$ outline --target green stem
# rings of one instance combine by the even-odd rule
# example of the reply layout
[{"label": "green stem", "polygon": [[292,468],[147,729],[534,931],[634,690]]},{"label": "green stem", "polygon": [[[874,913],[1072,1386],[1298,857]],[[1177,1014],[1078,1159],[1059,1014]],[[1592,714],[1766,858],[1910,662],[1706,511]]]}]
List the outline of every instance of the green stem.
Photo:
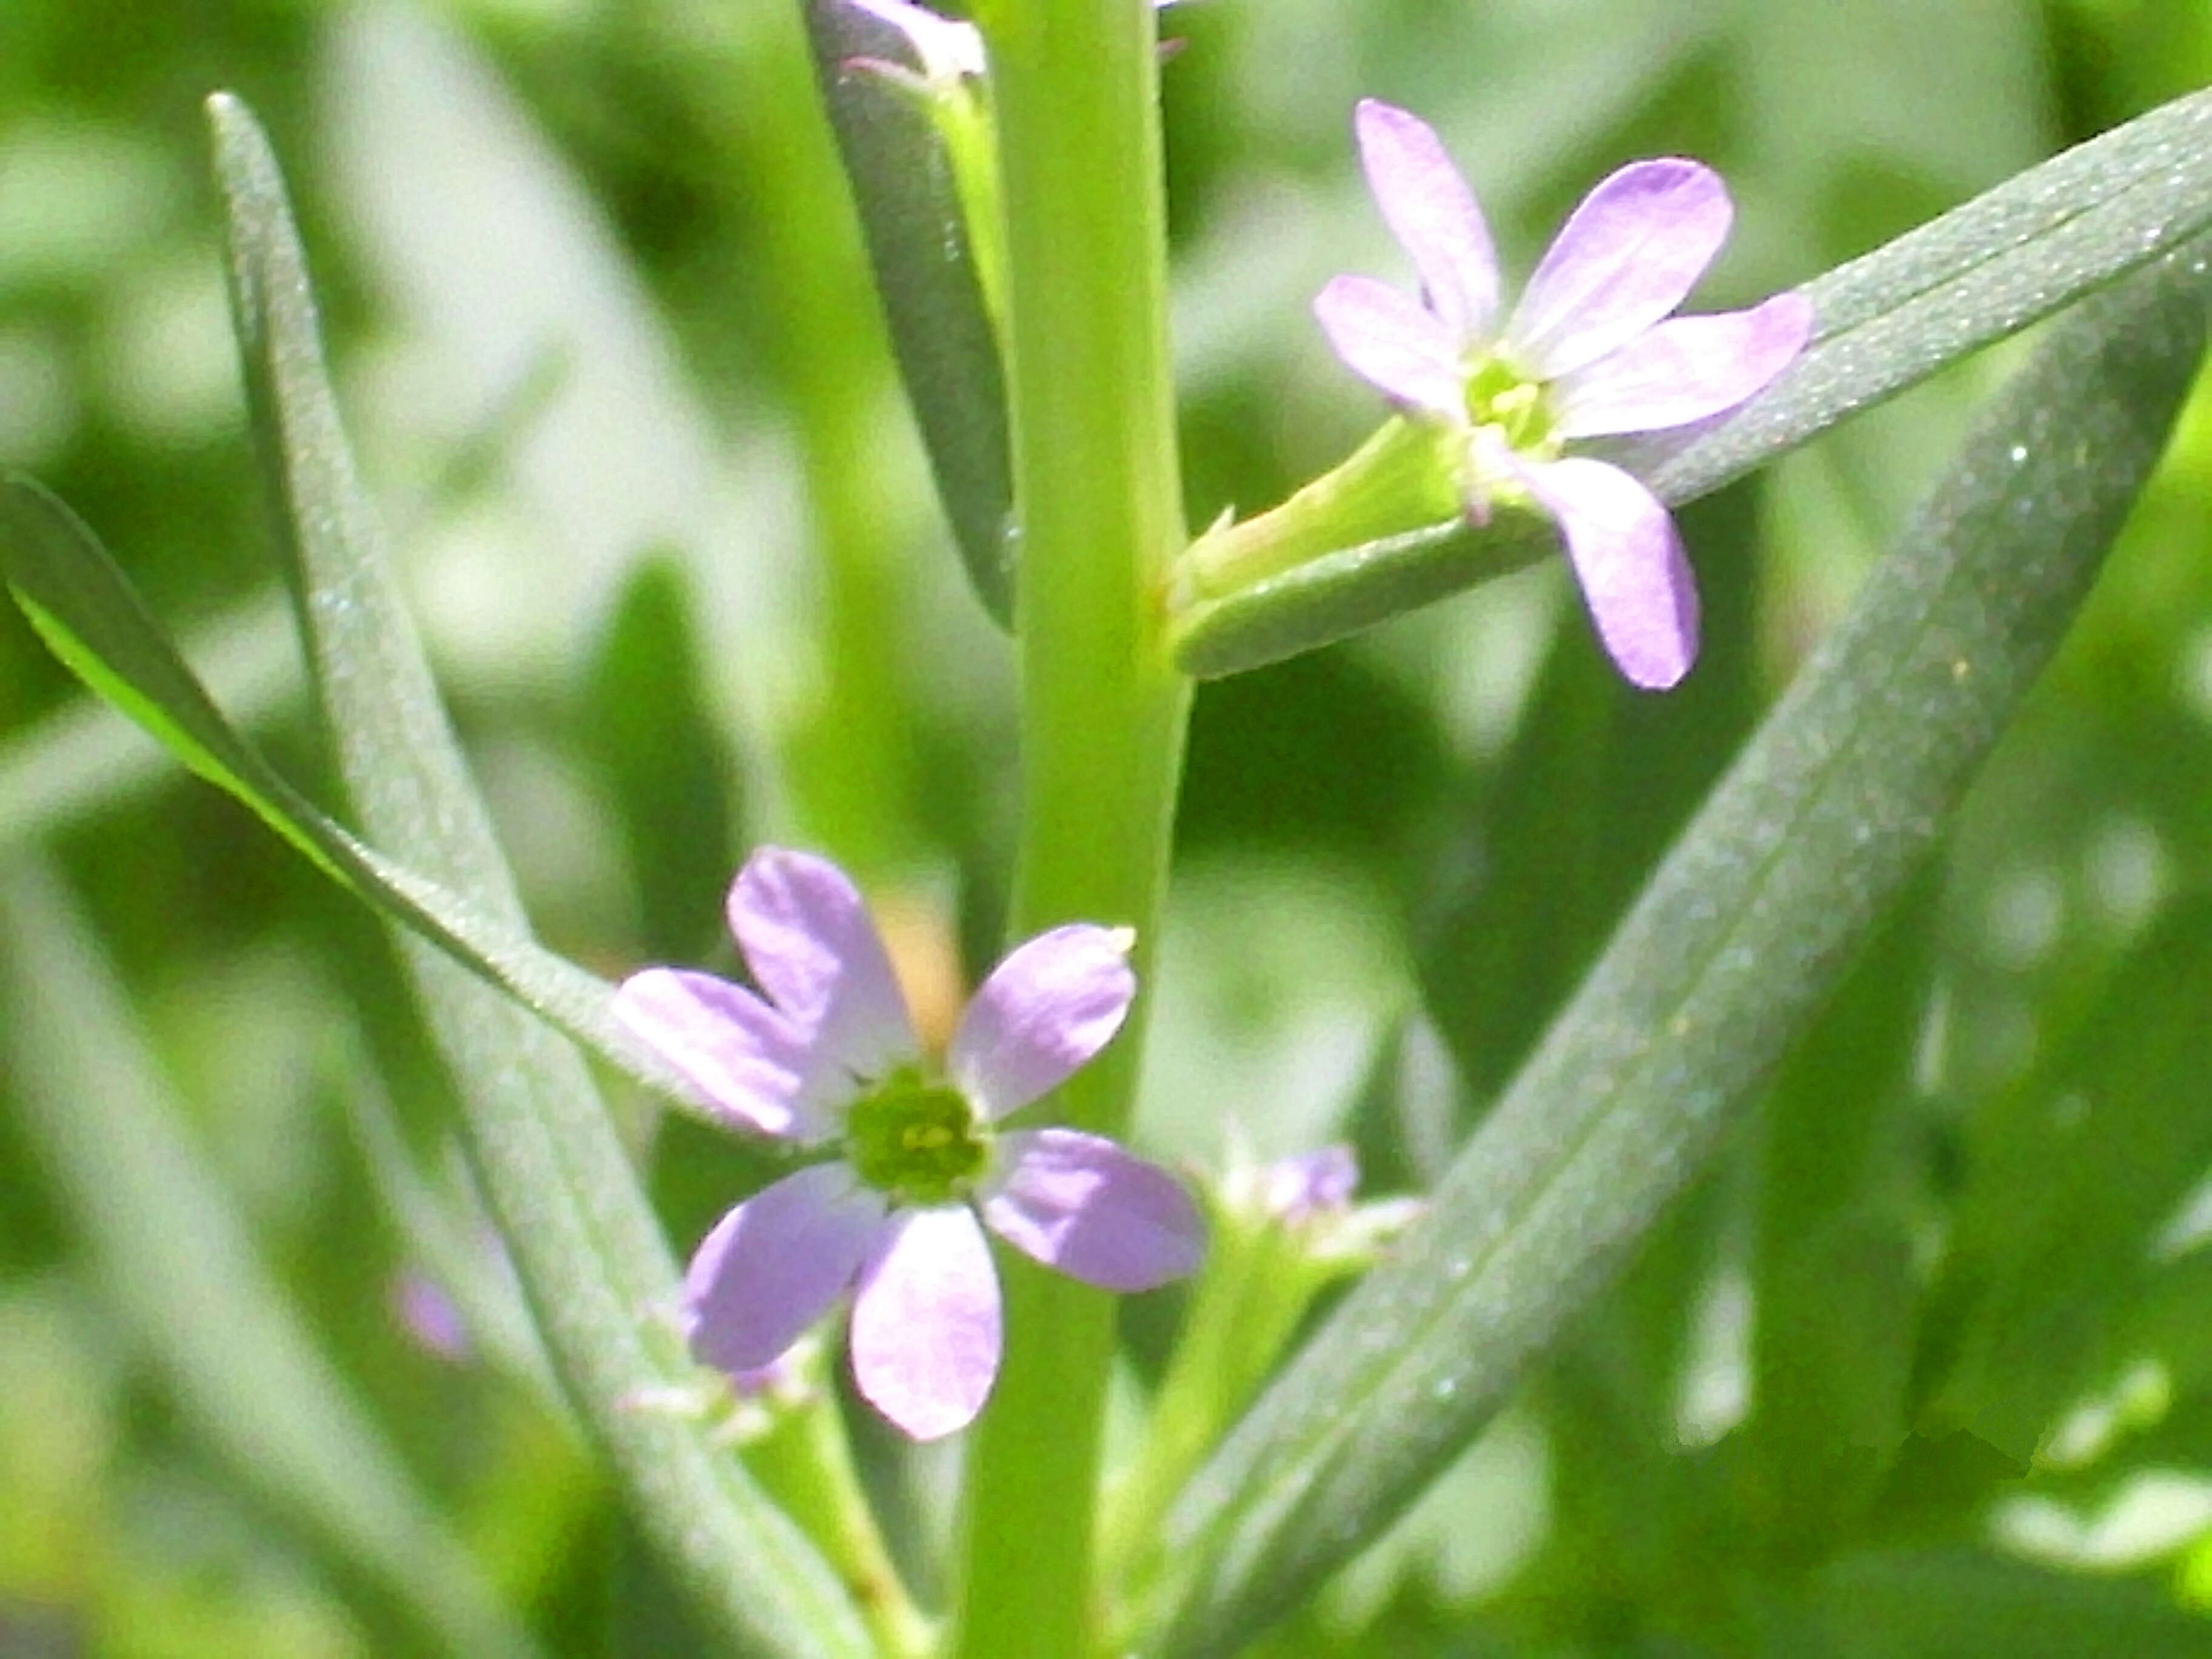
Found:
[{"label": "green stem", "polygon": [[1179,1340],[1154,1399],[1146,1439],[1111,1492],[1099,1555],[1108,1584],[1124,1589],[1137,1583],[1159,1547],[1162,1519],[1189,1475],[1214,1446],[1231,1417],[1253,1395],[1310,1299],[1311,1291],[1299,1285],[1272,1297],[1265,1278],[1271,1268],[1287,1267],[1293,1275],[1304,1265],[1295,1255],[1256,1248],[1225,1249],[1223,1231],[1216,1222],[1212,1255],[1188,1304]]},{"label": "green stem", "polygon": [[[1136,927],[1140,984],[1159,918],[1189,688],[1164,655],[1160,590],[1183,543],[1164,307],[1166,274],[1154,23],[1146,0],[994,0],[978,11],[992,62],[1006,223],[1009,374],[1021,544],[1018,622],[1021,644],[1025,798],[1012,922],[1018,934],[1073,918]],[[964,1656],[1077,1655],[1093,1650],[1102,1622],[1091,1570],[1104,1402],[1114,1346],[1113,1304],[1103,1294],[1005,1255],[1006,1364],[969,1449],[963,1572],[952,1650]],[[1129,1121],[1146,1000],[1140,999],[1129,1030],[1055,1098],[1055,1118],[1116,1135]]]},{"label": "green stem", "polygon": [[831,1560],[885,1659],[917,1659],[933,1650],[934,1632],[908,1593],[892,1561],[854,1463],[849,1440],[833,1404],[820,1400],[807,1407],[783,1414],[765,1436],[744,1448],[745,1465],[764,1488]]}]

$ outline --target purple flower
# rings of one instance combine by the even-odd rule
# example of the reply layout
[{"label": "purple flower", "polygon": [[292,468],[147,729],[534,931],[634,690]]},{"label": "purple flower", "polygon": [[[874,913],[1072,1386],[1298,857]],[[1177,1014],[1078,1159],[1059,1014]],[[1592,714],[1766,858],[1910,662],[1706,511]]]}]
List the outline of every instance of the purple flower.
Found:
[{"label": "purple flower", "polygon": [[1258,1165],[1235,1157],[1219,1182],[1218,1195],[1226,1214],[1246,1226],[1292,1235],[1300,1251],[1310,1261],[1337,1269],[1368,1267],[1425,1207],[1419,1199],[1401,1198],[1353,1203],[1361,1175],[1356,1155],[1348,1146],[1337,1144]]},{"label": "purple flower", "polygon": [[685,1334],[699,1360],[732,1373],[767,1365],[852,1288],[851,1358],[860,1393],[915,1439],[933,1439],[968,1425],[989,1395],[1002,1350],[1000,1291],[981,1223],[1037,1261],[1109,1291],[1146,1290],[1194,1270],[1204,1234],[1194,1204],[1170,1175],[1102,1138],[1061,1127],[998,1133],[995,1122],[1051,1091],[1095,1055],[1118,1030],[1135,992],[1127,931],[1082,924],[1058,927],[1015,948],[989,975],[961,1016],[941,1074],[926,1066],[882,941],[847,875],[825,860],[771,847],[755,852],[731,887],[726,915],[761,994],[705,974],[656,967],[631,976],[617,992],[617,1013],[695,1082],[733,1127],[808,1146],[836,1145],[843,1156],[786,1176],[731,1210],[700,1244],[685,1276]]},{"label": "purple flower", "polygon": [[1267,1216],[1291,1226],[1304,1225],[1316,1218],[1340,1215],[1347,1209],[1360,1177],[1356,1156],[1348,1146],[1335,1143],[1309,1153],[1288,1157],[1267,1164],[1255,1172],[1257,1208]]},{"label": "purple flower", "polygon": [[1363,276],[1335,277],[1316,300],[1316,315],[1336,351],[1352,368],[1416,415],[1465,434],[1459,488],[1469,518],[1484,523],[1494,499],[1531,504],[1557,521],[1587,605],[1607,650],[1629,680],[1650,690],[1672,686],[1696,656],[1698,611],[1694,584],[1667,508],[1643,483],[1619,467],[1561,452],[1571,441],[1678,428],[1732,410],[1769,384],[1802,350],[1813,325],[1809,302],[1788,292],[1746,311],[1688,317],[1670,316],[1724,242],[1734,210],[1718,175],[1694,161],[1665,158],[1627,164],[1599,184],[1571,215],[1502,326],[1498,261],[1481,211],[1431,129],[1407,111],[1364,100],[1354,118],[1365,173],[1384,217],[1420,276],[1423,301]]}]

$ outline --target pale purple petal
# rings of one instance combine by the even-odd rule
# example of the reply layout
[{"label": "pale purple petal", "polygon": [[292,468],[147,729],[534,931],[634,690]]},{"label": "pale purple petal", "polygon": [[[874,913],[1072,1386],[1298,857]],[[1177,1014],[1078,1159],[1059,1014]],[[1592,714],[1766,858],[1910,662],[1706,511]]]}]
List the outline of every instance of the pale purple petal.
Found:
[{"label": "pale purple petal", "polygon": [[1532,276],[1504,333],[1514,362],[1540,380],[1555,380],[1618,349],[1680,306],[1726,239],[1734,210],[1724,185],[1714,172],[1695,161],[1672,158],[1631,163],[1601,180],[1574,210]]},{"label": "pale purple petal", "polygon": [[1204,1252],[1205,1230],[1194,1202],[1171,1175],[1103,1138],[1067,1129],[1054,1128],[1004,1135],[1000,1140],[1000,1173],[980,1204],[987,1224],[1002,1237],[1037,1261],[1087,1283],[1116,1292],[1145,1291],[1193,1272]]},{"label": "pale purple petal", "polygon": [[1522,463],[1519,471],[1533,493],[1559,522],[1584,601],[1608,653],[1629,681],[1644,689],[1665,690],[1680,681],[1695,659],[1698,637],[1698,605],[1694,583],[1678,536],[1664,505],[1633,477],[1618,468],[1589,459],[1572,458],[1548,463]]},{"label": "pale purple petal", "polygon": [[702,972],[655,967],[630,976],[615,990],[612,1008],[621,1022],[699,1087],[709,1103],[736,1127],[802,1141],[822,1139],[829,1128],[813,1106],[809,1084],[820,1064],[805,1033],[748,990]]},{"label": "pale purple petal", "polygon": [[964,1011],[946,1054],[949,1077],[987,1119],[1002,1118],[1052,1089],[1094,1056],[1119,1030],[1135,993],[1135,977],[1126,958],[1133,937],[1127,930],[1069,923],[1035,937],[1012,951],[988,975]]},{"label": "pale purple petal", "polygon": [[795,1027],[811,1035],[818,1053],[864,1080],[878,1078],[919,1054],[906,1006],[880,937],[852,882],[837,866],[818,857],[776,847],[755,851],[733,883],[726,902],[729,923],[757,981]]},{"label": "pale purple petal", "polygon": [[861,1272],[851,1322],[851,1352],[855,1383],[860,1394],[897,1427],[916,1440],[932,1440],[968,1426],[986,1401],[997,1374],[1002,1343],[999,1285],[988,1246],[972,1213],[963,1206],[898,1212],[883,1231]]},{"label": "pale purple petal", "polygon": [[1313,302],[1316,315],[1332,347],[1346,365],[1391,398],[1448,420],[1465,420],[1465,371],[1459,361],[1457,346],[1438,319],[1399,290],[1365,276],[1341,276],[1327,284]]},{"label": "pale purple petal", "polygon": [[1560,438],[1568,439],[1661,430],[1708,418],[1738,406],[1767,386],[1799,355],[1810,334],[1814,317],[1809,302],[1795,292],[1778,295],[1748,310],[1662,320],[1618,350],[1569,376],[1553,388]]},{"label": "pale purple petal", "polygon": [[1492,241],[1479,207],[1433,130],[1411,113],[1376,100],[1364,100],[1356,107],[1355,129],[1369,185],[1387,223],[1415,265],[1430,302],[1457,346],[1488,342],[1498,301],[1498,268]]},{"label": "pale purple petal", "polygon": [[1302,1224],[1316,1213],[1340,1212],[1347,1208],[1360,1176],[1356,1155],[1347,1145],[1334,1144],[1316,1151],[1278,1160],[1259,1172],[1262,1212],[1291,1224]]},{"label": "pale purple petal", "polygon": [[860,1186],[842,1164],[807,1168],[777,1182],[728,1212],[696,1250],[684,1278],[685,1334],[698,1360],[728,1372],[748,1371],[769,1364],[832,1305],[860,1270],[872,1241],[884,1228],[886,1206],[881,1195]]}]

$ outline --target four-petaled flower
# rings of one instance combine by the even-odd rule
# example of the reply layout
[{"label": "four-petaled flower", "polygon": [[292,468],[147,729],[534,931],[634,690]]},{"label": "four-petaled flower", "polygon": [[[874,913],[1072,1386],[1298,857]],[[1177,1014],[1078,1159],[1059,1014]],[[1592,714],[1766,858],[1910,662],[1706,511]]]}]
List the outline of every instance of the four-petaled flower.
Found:
[{"label": "four-petaled flower", "polygon": [[1665,689],[1686,674],[1697,652],[1697,598],[1678,536],[1664,505],[1627,471],[1593,459],[1561,454],[1570,441],[1678,428],[1733,409],[1770,383],[1802,351],[1813,324],[1808,301],[1786,292],[1747,311],[1671,317],[1726,239],[1733,208],[1718,175],[1693,161],[1664,158],[1627,164],[1598,184],[1569,217],[1502,327],[1498,260],[1479,206],[1431,128],[1402,109],[1365,100],[1354,118],[1364,170],[1384,218],[1418,270],[1426,303],[1370,277],[1340,276],[1317,296],[1316,313],[1336,351],[1351,368],[1420,418],[1442,422],[1466,437],[1457,461],[1461,496],[1471,519],[1483,523],[1494,499],[1529,502],[1555,520],[1600,637],[1622,672],[1639,687]]},{"label": "four-petaled flower", "polygon": [[705,974],[656,967],[631,976],[617,992],[617,1014],[695,1083],[733,1127],[809,1146],[836,1142],[843,1156],[788,1175],[732,1209],[698,1246],[684,1280],[685,1332],[698,1359],[732,1373],[768,1364],[852,1287],[851,1360],[860,1393],[914,1438],[935,1438],[968,1425],[991,1390],[1002,1349],[999,1285],[981,1223],[1041,1262],[1111,1291],[1146,1290],[1194,1270],[1203,1246],[1198,1209],[1172,1176],[1104,1139],[1061,1127],[997,1133],[994,1123],[1055,1087],[1097,1053],[1119,1029],[1135,991],[1127,931],[1079,923],[1054,928],[1015,948],[988,976],[962,1015],[940,1074],[926,1066],[884,948],[850,879],[826,860],[764,848],[750,857],[727,897],[729,923],[762,994]]}]

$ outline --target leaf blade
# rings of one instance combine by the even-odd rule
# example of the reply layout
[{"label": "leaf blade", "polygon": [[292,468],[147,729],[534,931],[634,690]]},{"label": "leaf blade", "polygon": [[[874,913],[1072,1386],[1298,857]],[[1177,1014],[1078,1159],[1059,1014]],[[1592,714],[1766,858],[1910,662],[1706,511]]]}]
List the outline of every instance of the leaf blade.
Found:
[{"label": "leaf blade", "polygon": [[[1717,427],[1634,441],[1609,452],[1672,507],[1684,505],[1791,451],[1831,425],[1906,390],[1947,363],[2009,335],[2174,249],[2212,222],[2212,91],[2179,99],[2047,161],[1805,287],[1818,319],[1814,343],[1779,382]],[[1324,556],[1253,587],[1192,605],[1174,624],[1176,665],[1201,679],[1245,671],[1334,641],[1542,556],[1550,527],[1516,515],[1486,531],[1456,520],[1409,531]]]},{"label": "leaf blade", "polygon": [[51,649],[83,680],[142,726],[196,774],[239,800],[333,879],[417,930],[465,965],[639,1082],[703,1112],[692,1089],[626,1033],[609,1012],[612,988],[447,886],[392,860],[338,824],[295,791],[229,722],[143,605],[113,559],[65,504],[27,477],[0,478],[0,566],[14,599]]},{"label": "leaf blade", "polygon": [[537,1648],[495,1595],[389,1443],[283,1294],[208,1159],[187,1134],[120,988],[58,877],[27,856],[0,867],[0,1006],[8,1007],[10,1096],[100,1277],[194,1431],[322,1547],[377,1587],[433,1651],[527,1657]]},{"label": "leaf blade", "polygon": [[920,73],[922,67],[904,33],[851,0],[807,0],[803,9],[819,86],[860,220],[903,386],[971,584],[988,615],[1002,628],[1012,629],[1016,574],[1012,449],[1003,367],[949,147],[913,94],[858,64],[872,59]]},{"label": "leaf blade", "polygon": [[1170,1649],[1216,1652],[1258,1623],[1271,1594],[1323,1572],[1385,1521],[1485,1419],[1520,1371],[1648,1225],[1834,981],[1933,840],[1942,816],[2057,642],[2135,495],[2154,465],[2203,346],[2209,260],[2200,243],[2089,304],[2055,335],[1977,428],[1895,556],[1879,571],[1656,874],[1587,981],[1438,1191],[1431,1221],[1350,1297],[1199,1479],[1170,1517],[1169,1548],[1182,1571],[1161,1597]]},{"label": "leaf blade", "polygon": [[[652,1314],[676,1288],[666,1243],[580,1056],[549,1028],[416,938],[400,939],[401,951],[463,1103],[463,1124],[486,1191],[564,1385],[624,1479],[633,1506],[674,1571],[733,1644],[787,1653],[865,1653],[870,1648],[849,1597],[818,1552],[731,1458],[714,1454],[694,1429],[627,1404],[690,1373],[679,1337]],[[239,100],[219,95],[207,106],[219,178],[228,209],[232,287],[257,445],[278,512],[277,537],[345,783],[371,836],[409,845],[427,872],[501,924],[527,933],[519,894],[446,716],[355,469],[326,377],[307,272],[275,158],[256,121]]]}]

